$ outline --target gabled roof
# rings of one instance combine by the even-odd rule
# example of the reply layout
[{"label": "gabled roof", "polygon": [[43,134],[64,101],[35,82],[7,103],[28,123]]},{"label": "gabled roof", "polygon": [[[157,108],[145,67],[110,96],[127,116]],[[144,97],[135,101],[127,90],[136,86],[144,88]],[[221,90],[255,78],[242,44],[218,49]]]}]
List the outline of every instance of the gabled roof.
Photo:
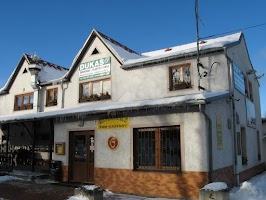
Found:
[{"label": "gabled roof", "polygon": [[142,56],[141,55],[131,49],[111,38],[93,29],[89,36],[76,56],[73,61],[69,71],[66,75],[65,78],[69,80],[80,63],[82,59],[86,53],[91,44],[97,36],[100,40],[101,40],[106,47],[113,55],[121,65],[126,61],[132,59],[139,58]]},{"label": "gabled roof", "polygon": [[33,56],[27,54],[23,54],[19,62],[19,63],[9,78],[4,87],[0,89],[0,95],[8,93],[20,70],[24,62],[27,61],[28,64],[36,64],[40,66],[41,66],[41,70],[38,75],[40,84],[44,84],[51,81],[59,79],[65,75],[68,71],[68,69],[52,63],[41,59],[38,56],[38,59],[33,59]]}]

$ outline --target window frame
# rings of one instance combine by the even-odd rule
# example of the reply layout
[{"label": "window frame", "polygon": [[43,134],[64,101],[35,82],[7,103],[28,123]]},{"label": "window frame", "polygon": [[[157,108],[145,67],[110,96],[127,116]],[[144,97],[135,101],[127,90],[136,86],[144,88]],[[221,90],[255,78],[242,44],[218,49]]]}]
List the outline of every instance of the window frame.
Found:
[{"label": "window frame", "polygon": [[[169,91],[177,91],[185,89],[189,89],[192,88],[192,67],[191,63],[183,63],[185,64],[181,64],[170,66],[169,67]],[[183,81],[175,86],[174,87],[173,74],[173,70],[176,69],[181,69],[180,72],[180,80]],[[184,80],[184,71],[183,69],[188,67],[189,69],[189,76],[190,80],[189,83],[186,83]]]},{"label": "window frame", "polygon": [[[181,132],[180,126],[164,126],[160,127],[152,127],[134,128],[133,131],[133,169],[139,171],[155,171],[162,172],[177,173],[181,172],[182,159],[181,158]],[[150,149],[150,145],[154,146],[154,154],[153,156],[155,160],[151,162],[155,165],[142,165],[140,159],[143,159],[143,154],[144,153],[140,154],[141,145],[140,139],[140,134],[144,134],[145,136],[144,142],[146,147],[147,142],[147,138],[145,134],[151,133],[154,129],[154,137],[150,140],[154,139],[154,144],[152,144],[153,141],[148,141],[148,145]],[[144,157],[150,159],[151,155],[150,154],[151,150],[147,150],[149,152],[145,151]],[[163,142],[164,143],[169,141],[170,146],[164,146]],[[169,158],[170,162],[174,162],[175,165],[169,165]],[[168,162],[168,164],[164,165],[163,162]],[[176,147],[175,149],[171,149],[172,147]],[[171,143],[170,138],[173,139]],[[170,134],[176,134],[175,136]],[[173,150],[176,153],[172,153]],[[140,133],[143,131],[145,133]],[[165,133],[164,131],[169,131]],[[176,138],[176,143],[174,142]],[[171,133],[169,132],[174,131]],[[170,152],[170,159],[169,157]]]},{"label": "window frame", "polygon": [[[55,106],[58,104],[58,88],[56,87],[57,88],[52,88],[46,89],[46,107]],[[50,91],[53,93],[52,96],[52,100],[49,100],[49,96],[50,98],[49,94],[51,94]],[[56,96],[56,100],[55,98]]]},{"label": "window frame", "polygon": [[[14,111],[22,110],[33,109],[33,102],[34,94],[32,91],[31,93],[27,93],[18,95],[15,95],[14,100]],[[26,105],[24,102],[26,96],[28,99]],[[18,99],[21,98],[21,100],[19,101],[21,101],[19,105],[18,104]],[[32,98],[32,103],[31,100],[31,96]]]},{"label": "window frame", "polygon": [[[111,99],[112,88],[111,85],[111,78],[104,78],[106,79],[102,79],[90,81],[79,83],[79,101],[80,103],[90,101],[104,100]],[[99,83],[100,85],[100,93],[98,94],[94,94],[93,91],[93,85]],[[108,82],[109,80],[110,84],[110,94],[108,91],[106,92],[103,91],[103,88],[104,82]],[[88,91],[88,95],[84,95],[83,88],[84,85],[87,85]]]}]

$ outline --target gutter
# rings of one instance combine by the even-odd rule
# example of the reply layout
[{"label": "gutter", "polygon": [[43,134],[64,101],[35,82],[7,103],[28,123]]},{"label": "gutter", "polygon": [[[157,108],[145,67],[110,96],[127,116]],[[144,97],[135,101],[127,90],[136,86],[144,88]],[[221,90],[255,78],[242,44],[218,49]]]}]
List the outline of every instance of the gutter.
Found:
[{"label": "gutter", "polygon": [[202,107],[202,104],[199,104],[199,110],[204,116],[208,124],[208,148],[209,146],[208,153],[208,162],[209,160],[208,165],[209,163],[208,170],[208,182],[210,183],[212,182],[213,168],[213,160],[212,143],[213,143],[212,140],[212,122],[211,118],[210,118]]},{"label": "gutter", "polygon": [[[144,61],[140,61],[135,63],[122,65],[121,68],[125,70],[137,67],[143,67],[148,66],[165,63],[172,62],[182,59],[185,59],[191,57],[195,57],[197,56],[197,52],[193,52],[189,53],[185,53],[181,54],[173,55],[166,57],[159,58],[157,59],[153,59],[153,57],[150,58],[150,60]],[[217,48],[202,50],[201,51],[200,55],[204,55],[214,53],[220,52],[224,51],[224,47],[217,47]]]}]

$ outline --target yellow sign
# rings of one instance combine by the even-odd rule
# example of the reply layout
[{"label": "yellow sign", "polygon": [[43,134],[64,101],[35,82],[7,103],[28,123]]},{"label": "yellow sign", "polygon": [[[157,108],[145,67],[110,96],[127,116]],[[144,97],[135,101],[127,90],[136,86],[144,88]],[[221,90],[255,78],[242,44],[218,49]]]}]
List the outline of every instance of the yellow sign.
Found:
[{"label": "yellow sign", "polygon": [[103,130],[116,129],[120,129],[129,128],[129,118],[127,117],[124,117],[120,118],[108,119],[98,120],[98,130]]}]

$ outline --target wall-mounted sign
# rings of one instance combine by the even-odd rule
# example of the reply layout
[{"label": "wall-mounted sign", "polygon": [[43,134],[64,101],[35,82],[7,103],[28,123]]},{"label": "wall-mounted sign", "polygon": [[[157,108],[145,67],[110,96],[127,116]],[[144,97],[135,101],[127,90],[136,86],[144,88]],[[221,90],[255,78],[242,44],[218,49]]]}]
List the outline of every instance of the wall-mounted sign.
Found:
[{"label": "wall-mounted sign", "polygon": [[247,98],[246,97],[246,101],[247,117],[247,122],[248,126],[256,127],[256,123],[255,108],[254,103]]},{"label": "wall-mounted sign", "polygon": [[101,130],[119,129],[129,128],[129,118],[127,117],[122,117],[120,118],[106,119],[98,120],[98,129]]},{"label": "wall-mounted sign", "polygon": [[105,57],[107,58],[103,58],[96,60],[84,63],[81,63],[79,66],[79,80],[83,80],[93,78],[109,75],[111,74],[111,57]]},{"label": "wall-mounted sign", "polygon": [[65,155],[65,143],[63,142],[56,142],[55,145],[55,154],[60,155]]},{"label": "wall-mounted sign", "polygon": [[240,68],[234,63],[233,62],[234,77],[234,81],[235,89],[236,89],[240,92],[245,95],[245,91],[244,76]]},{"label": "wall-mounted sign", "polygon": [[219,114],[217,112],[216,114],[216,126],[217,142],[217,149],[223,149],[223,139],[222,124],[222,120]]},{"label": "wall-mounted sign", "polygon": [[114,150],[118,147],[119,143],[119,142],[118,138],[114,136],[110,136],[108,139],[108,145],[110,149]]}]

